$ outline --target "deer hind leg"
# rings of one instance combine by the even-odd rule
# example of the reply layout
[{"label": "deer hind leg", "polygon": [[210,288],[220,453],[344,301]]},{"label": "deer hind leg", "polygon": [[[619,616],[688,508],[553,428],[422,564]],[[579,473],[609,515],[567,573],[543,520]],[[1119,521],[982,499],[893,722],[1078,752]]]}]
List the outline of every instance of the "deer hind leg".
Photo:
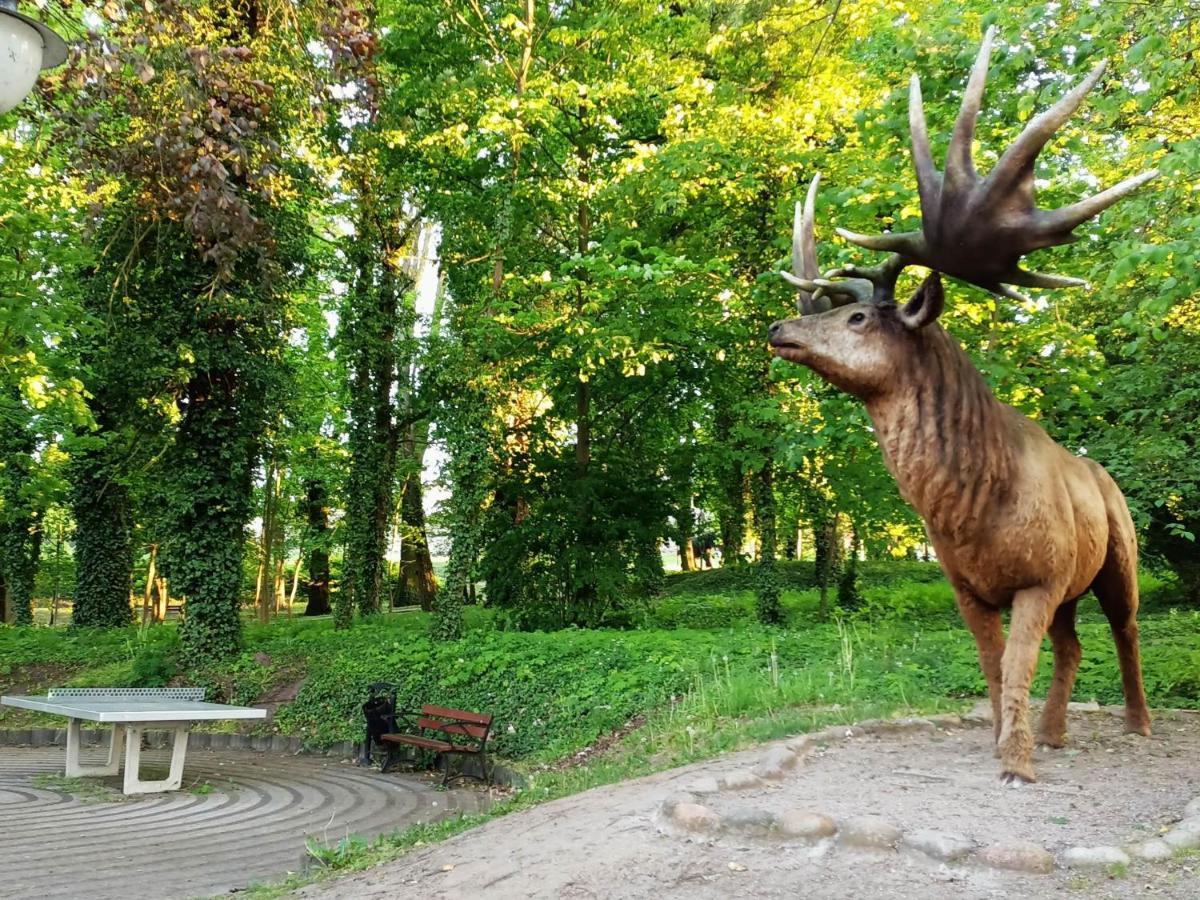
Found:
[{"label": "deer hind leg", "polygon": [[1075,626],[1077,599],[1061,604],[1056,611],[1049,627],[1049,631],[1054,653],[1054,674],[1040,721],[1038,733],[1038,742],[1053,748],[1063,747],[1066,742],[1066,714],[1082,653]]},{"label": "deer hind leg", "polygon": [[975,638],[981,669],[987,683],[993,714],[995,741],[999,740],[1001,717],[1002,672],[1001,662],[1005,647],[1005,642],[999,609],[984,604],[971,594],[956,591],[956,599],[964,621]]},{"label": "deer hind leg", "polygon": [[1001,727],[998,745],[1000,753],[1002,779],[1007,783],[1037,781],[1032,761],[1033,739],[1028,720],[1029,690],[1036,667],[1041,642],[1050,621],[1053,605],[1050,594],[1044,587],[1020,590],[1014,595],[1008,639],[1002,659]]},{"label": "deer hind leg", "polygon": [[1107,558],[1091,589],[1098,599],[1112,631],[1120,667],[1125,704],[1125,728],[1127,732],[1149,736],[1151,732],[1151,719],[1145,696],[1141,670],[1138,630],[1136,616],[1139,600],[1136,573],[1136,545],[1131,535],[1125,540],[1115,528]]}]

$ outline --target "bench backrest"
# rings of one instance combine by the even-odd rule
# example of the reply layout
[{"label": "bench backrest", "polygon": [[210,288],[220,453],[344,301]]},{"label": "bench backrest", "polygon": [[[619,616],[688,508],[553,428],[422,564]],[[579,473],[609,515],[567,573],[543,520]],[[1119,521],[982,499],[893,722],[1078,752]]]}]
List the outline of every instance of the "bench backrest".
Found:
[{"label": "bench backrest", "polygon": [[48,698],[84,698],[108,700],[170,700],[201,701],[205,700],[205,689],[200,687],[173,687],[171,688],[53,688],[48,691]]},{"label": "bench backrest", "polygon": [[417,722],[418,727],[441,731],[445,733],[457,733],[481,741],[486,740],[493,717],[489,714],[483,714],[424,704]]}]

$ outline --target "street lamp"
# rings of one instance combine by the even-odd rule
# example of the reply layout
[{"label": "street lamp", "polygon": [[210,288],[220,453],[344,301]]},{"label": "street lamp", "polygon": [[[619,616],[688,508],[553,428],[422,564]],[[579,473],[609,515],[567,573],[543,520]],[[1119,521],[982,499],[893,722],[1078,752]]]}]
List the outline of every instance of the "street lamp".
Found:
[{"label": "street lamp", "polygon": [[31,91],[40,70],[53,68],[65,62],[68,48],[62,38],[45,25],[16,11],[16,0],[0,0],[0,116],[16,107]]}]

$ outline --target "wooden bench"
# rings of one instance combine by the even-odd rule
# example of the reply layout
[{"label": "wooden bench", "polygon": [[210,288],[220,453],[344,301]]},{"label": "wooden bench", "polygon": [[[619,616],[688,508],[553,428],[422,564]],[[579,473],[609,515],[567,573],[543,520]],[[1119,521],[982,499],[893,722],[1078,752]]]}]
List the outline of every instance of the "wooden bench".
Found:
[{"label": "wooden bench", "polygon": [[381,770],[386,772],[393,763],[401,746],[409,746],[442,756],[444,786],[450,781],[450,756],[478,757],[483,774],[480,779],[491,785],[493,770],[488,767],[486,748],[492,721],[492,715],[423,704],[420,713],[396,713],[396,732],[382,734],[378,740],[386,746],[387,752]]}]

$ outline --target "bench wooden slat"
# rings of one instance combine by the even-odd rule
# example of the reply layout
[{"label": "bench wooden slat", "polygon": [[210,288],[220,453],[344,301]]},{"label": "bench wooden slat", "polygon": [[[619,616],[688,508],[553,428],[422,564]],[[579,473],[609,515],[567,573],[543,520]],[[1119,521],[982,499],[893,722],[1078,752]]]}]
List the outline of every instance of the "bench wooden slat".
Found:
[{"label": "bench wooden slat", "polygon": [[420,717],[415,721],[418,728],[427,729],[448,734],[454,734],[481,740],[487,736],[489,729],[484,726],[461,722],[449,722],[439,719],[433,719],[425,717]]},{"label": "bench wooden slat", "polygon": [[447,752],[455,750],[454,745],[447,742],[405,734],[383,734],[380,739],[385,742],[407,744],[439,752]]},{"label": "bench wooden slat", "polygon": [[491,714],[483,714],[431,705],[422,705],[422,715],[457,720],[483,726],[490,726],[493,718]]}]

